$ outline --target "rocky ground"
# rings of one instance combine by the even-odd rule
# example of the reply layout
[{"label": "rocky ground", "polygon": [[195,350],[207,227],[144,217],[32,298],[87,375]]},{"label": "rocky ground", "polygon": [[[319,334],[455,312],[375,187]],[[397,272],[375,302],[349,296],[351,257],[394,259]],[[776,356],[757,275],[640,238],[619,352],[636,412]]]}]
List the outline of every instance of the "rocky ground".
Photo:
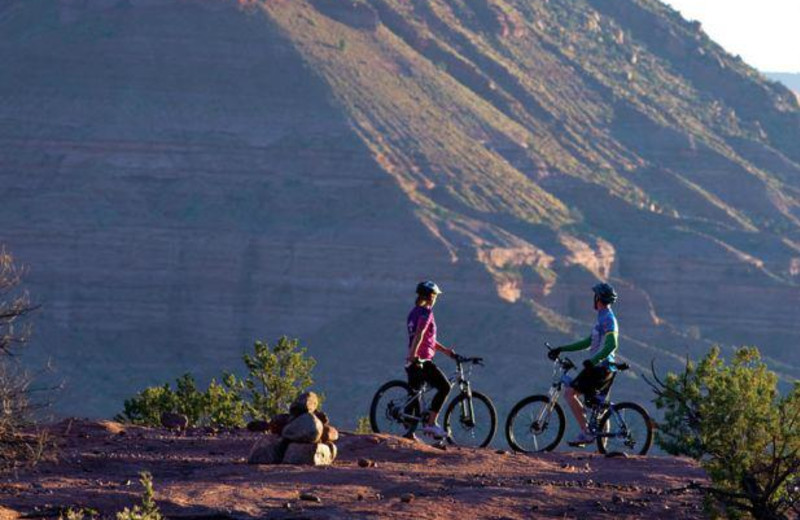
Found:
[{"label": "rocky ground", "polygon": [[413,519],[642,518],[702,518],[702,497],[691,485],[705,479],[703,471],[691,462],[677,457],[605,458],[589,451],[531,456],[494,451],[450,447],[444,451],[392,436],[341,434],[338,458],[332,467],[256,466],[245,464],[245,457],[259,434],[244,431],[227,433],[193,432],[178,434],[164,430],[123,426],[117,423],[69,420],[50,428],[60,447],[58,459],[0,480],[0,519],[57,517],[65,507],[92,508],[105,517],[139,501],[141,490],[137,473],[147,470],[154,475],[157,505],[168,518],[192,520],[268,518],[273,519],[340,519],[363,518]]}]

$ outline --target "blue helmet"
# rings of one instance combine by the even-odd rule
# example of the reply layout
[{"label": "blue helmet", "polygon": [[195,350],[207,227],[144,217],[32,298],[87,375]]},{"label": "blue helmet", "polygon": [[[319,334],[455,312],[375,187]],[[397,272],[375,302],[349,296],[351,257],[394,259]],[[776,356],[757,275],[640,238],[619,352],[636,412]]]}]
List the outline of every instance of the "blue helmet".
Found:
[{"label": "blue helmet", "polygon": [[595,295],[599,300],[605,304],[612,304],[616,302],[618,298],[618,296],[614,288],[610,284],[606,283],[600,283],[595,285],[592,289]]},{"label": "blue helmet", "polygon": [[427,280],[419,283],[416,288],[416,293],[420,296],[427,297],[433,294],[437,294],[437,295],[442,293],[441,289],[431,280]]}]

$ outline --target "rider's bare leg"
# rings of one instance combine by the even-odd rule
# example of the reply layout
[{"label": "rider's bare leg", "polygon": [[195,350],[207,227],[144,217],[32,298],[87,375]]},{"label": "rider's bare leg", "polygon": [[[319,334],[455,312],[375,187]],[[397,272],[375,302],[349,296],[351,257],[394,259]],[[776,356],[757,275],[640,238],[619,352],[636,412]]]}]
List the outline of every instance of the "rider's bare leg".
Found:
[{"label": "rider's bare leg", "polygon": [[565,391],[565,399],[576,420],[582,431],[587,431],[587,423],[584,412],[583,406],[579,398],[580,394],[571,387],[567,387]]}]

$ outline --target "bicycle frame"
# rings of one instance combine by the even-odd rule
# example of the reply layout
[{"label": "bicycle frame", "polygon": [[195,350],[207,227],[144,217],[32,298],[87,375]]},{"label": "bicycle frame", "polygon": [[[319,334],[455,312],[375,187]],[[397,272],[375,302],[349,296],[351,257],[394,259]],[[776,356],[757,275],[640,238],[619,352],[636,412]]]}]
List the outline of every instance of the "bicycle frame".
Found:
[{"label": "bicycle frame", "polygon": [[[461,408],[462,416],[470,422],[474,422],[474,410],[472,400],[472,393],[470,379],[472,368],[471,364],[465,374],[463,363],[457,361],[457,366],[455,372],[447,378],[453,388],[458,387],[460,394],[466,394],[469,398],[461,402]],[[425,420],[429,411],[426,396],[432,389],[427,383],[423,383],[423,385],[410,396],[402,405],[402,410],[408,409],[416,400],[420,403],[419,416],[410,415],[404,412],[399,416],[404,419],[415,420]]]},{"label": "bicycle frame", "polygon": [[[549,402],[547,406],[543,408],[537,420],[539,424],[552,413],[554,407],[561,395],[565,386],[569,385],[574,379],[568,375],[569,371],[577,367],[566,357],[564,361],[557,359],[554,364],[553,380],[548,393]],[[591,412],[587,418],[587,424],[590,433],[596,437],[610,437],[620,435],[617,433],[607,433],[598,431],[598,426],[601,413],[606,410],[610,410],[619,421],[622,426],[623,434],[627,434],[627,426],[622,418],[613,406],[613,403],[609,400],[610,391],[602,395],[596,396],[591,403],[585,403],[584,410]]]}]

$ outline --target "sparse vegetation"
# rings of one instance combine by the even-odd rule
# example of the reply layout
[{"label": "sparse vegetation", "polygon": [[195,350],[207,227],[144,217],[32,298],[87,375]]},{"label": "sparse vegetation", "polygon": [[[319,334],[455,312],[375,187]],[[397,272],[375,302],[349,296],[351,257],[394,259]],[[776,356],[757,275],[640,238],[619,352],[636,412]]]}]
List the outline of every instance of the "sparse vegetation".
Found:
[{"label": "sparse vegetation", "polygon": [[355,433],[360,434],[367,434],[372,433],[372,429],[370,423],[369,416],[361,416],[357,418],[357,423]]},{"label": "sparse vegetation", "polygon": [[28,294],[20,288],[23,273],[23,269],[16,264],[12,256],[0,246],[0,471],[35,464],[48,455],[52,446],[46,433],[35,433],[22,431],[34,425],[33,415],[42,405],[32,400],[31,391],[32,377],[14,360],[14,355],[26,342],[30,333],[30,324],[24,322],[25,318],[36,308],[30,301]]},{"label": "sparse vegetation", "polygon": [[[143,486],[143,490],[141,500],[141,504],[135,505],[131,508],[126,508],[122,511],[116,514],[116,520],[164,520],[164,517],[158,508],[154,498],[154,492],[152,476],[149,472],[142,472],[140,475],[140,482]],[[87,508],[77,509],[70,508],[59,515],[59,520],[84,520],[97,518],[100,514],[95,510]]]},{"label": "sparse vegetation", "polygon": [[271,347],[265,342],[255,341],[253,354],[243,354],[243,361],[247,369],[247,376],[241,380],[231,373],[224,373],[219,382],[215,378],[204,391],[198,390],[195,378],[188,373],[176,380],[174,389],[168,384],[147,388],[132,398],[125,401],[123,411],[117,419],[137,424],[153,426],[160,425],[162,414],[166,412],[178,413],[186,416],[190,426],[209,426],[219,428],[234,428],[244,426],[248,419],[268,419],[275,415],[286,411],[293,400],[313,384],[312,374],[316,361],[305,353],[307,349],[300,347],[298,339],[290,339],[283,336]]},{"label": "sparse vegetation", "polygon": [[699,460],[714,483],[708,492],[724,506],[729,516],[749,515],[758,519],[786,518],[787,512],[800,513],[800,394],[800,382],[795,382],[793,387],[785,396],[778,393],[778,378],[763,362],[756,348],[739,348],[728,365],[721,357],[719,348],[715,348],[697,364],[687,362],[685,370],[681,374],[670,373],[662,380],[653,372],[651,385],[656,393],[655,404],[664,411],[664,418],[656,437],[657,443],[670,454],[688,456]]}]

